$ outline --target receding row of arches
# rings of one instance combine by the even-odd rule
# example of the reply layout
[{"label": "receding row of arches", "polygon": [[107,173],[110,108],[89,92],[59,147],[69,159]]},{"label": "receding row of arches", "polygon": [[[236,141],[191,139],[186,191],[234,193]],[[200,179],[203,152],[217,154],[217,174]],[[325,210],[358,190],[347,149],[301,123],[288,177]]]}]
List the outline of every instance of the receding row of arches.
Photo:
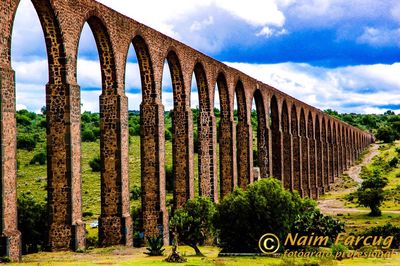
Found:
[{"label": "receding row of arches", "polygon": [[[78,8],[67,1],[46,1],[32,0],[42,25],[46,43],[49,71],[49,81],[46,86],[48,203],[49,209],[49,244],[52,250],[68,248],[78,249],[83,247],[85,242],[85,226],[82,220],[80,125],[80,89],[76,77],[77,53],[80,33],[86,21],[94,36],[99,56],[102,85],[100,98],[101,210],[99,221],[99,240],[102,245],[126,244],[132,246],[132,220],[130,216],[128,159],[128,99],[125,92],[125,75],[128,47],[133,44],[140,72],[142,98],[140,105],[140,155],[142,202],[141,215],[145,236],[163,234],[164,240],[168,242],[168,218],[165,186],[164,107],[162,103],[162,79],[164,62],[168,63],[173,93],[172,130],[172,158],[174,182],[174,207],[179,208],[190,198],[194,197],[194,162],[193,125],[190,89],[193,75],[197,84],[199,107],[197,122],[198,136],[198,194],[209,197],[216,201],[225,196],[237,186],[244,189],[254,181],[253,161],[257,159],[260,177],[273,176],[281,181],[286,188],[299,191],[302,195],[316,197],[328,189],[334,178],[340,174],[372,140],[371,136],[324,114],[317,110],[283,94],[195,51],[132,21],[128,31],[114,25],[104,13],[113,12],[94,2],[87,6],[81,4]],[[13,259],[17,256],[19,236],[16,226],[16,188],[12,186],[16,179],[15,136],[15,111],[13,71],[10,62],[10,42],[1,42],[0,59],[2,118],[2,144],[10,143],[9,147],[1,154],[3,162],[1,180],[3,189],[9,197],[1,200],[9,209],[2,212],[2,232],[9,241],[7,252]],[[1,4],[1,35],[10,40],[13,20],[18,1],[9,0]],[[251,121],[252,103],[254,98],[257,117],[256,144],[257,153],[253,153],[253,133]],[[220,104],[220,116],[218,128],[214,113],[215,88],[216,86]],[[66,10],[72,13],[84,23],[63,19]],[[129,38],[126,47],[120,43]],[[217,155],[217,134],[219,139],[219,149]],[[160,51],[159,42],[164,48]]]}]

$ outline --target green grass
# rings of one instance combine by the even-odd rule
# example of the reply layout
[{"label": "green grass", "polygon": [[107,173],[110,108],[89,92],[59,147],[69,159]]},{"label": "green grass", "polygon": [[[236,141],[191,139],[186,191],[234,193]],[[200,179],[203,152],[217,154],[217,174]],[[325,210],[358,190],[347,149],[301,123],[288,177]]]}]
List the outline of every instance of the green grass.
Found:
[{"label": "green grass", "polygon": [[306,263],[318,263],[318,265],[371,265],[375,264],[384,265],[398,265],[400,256],[395,254],[393,259],[360,258],[354,259],[345,259],[341,261],[334,260],[330,258],[321,259],[313,258],[306,259],[280,258],[274,258],[262,256],[246,256],[224,257],[218,257],[219,248],[213,247],[199,247],[206,257],[200,257],[196,256],[192,248],[185,246],[180,246],[178,250],[180,254],[187,258],[187,262],[180,264],[168,263],[163,261],[170,252],[171,247],[166,248],[165,256],[150,257],[144,254],[146,248],[110,247],[91,250],[84,253],[62,252],[44,252],[23,256],[23,263],[18,264],[16,263],[10,265],[77,265],[186,265],[211,265],[215,266],[236,265],[274,265],[278,266],[291,265],[303,265]]}]

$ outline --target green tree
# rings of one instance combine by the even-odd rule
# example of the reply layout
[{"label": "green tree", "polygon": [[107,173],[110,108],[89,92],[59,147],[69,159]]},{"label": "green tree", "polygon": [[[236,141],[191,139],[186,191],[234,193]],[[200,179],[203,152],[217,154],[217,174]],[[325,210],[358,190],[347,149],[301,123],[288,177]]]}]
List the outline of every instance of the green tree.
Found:
[{"label": "green tree", "polygon": [[291,229],[297,217],[303,212],[305,207],[309,208],[309,200],[305,201],[296,193],[292,193],[283,189],[281,183],[277,180],[273,178],[266,178],[249,185],[245,191],[237,189],[232,193],[225,197],[217,207],[217,212],[214,219],[214,225],[217,231],[219,238],[219,246],[222,247],[223,252],[258,252],[258,242],[261,236],[267,233],[273,233],[281,239],[283,239]]},{"label": "green tree", "polygon": [[93,173],[94,172],[100,172],[101,170],[101,160],[99,156],[94,157],[90,162],[89,160],[89,165],[91,168]]},{"label": "green tree", "polygon": [[22,235],[22,250],[23,254],[41,251],[45,247],[48,228],[47,225],[47,211],[46,204],[37,202],[34,197],[26,193],[19,196],[17,201],[18,217],[18,228]]},{"label": "green tree", "polygon": [[362,183],[360,188],[358,189],[356,194],[359,204],[371,209],[370,216],[381,216],[381,212],[379,208],[384,199],[384,193],[383,189],[388,183],[387,178],[382,177],[380,169],[374,169],[371,174],[371,175],[366,178]]},{"label": "green tree", "polygon": [[170,222],[170,226],[172,230],[177,234],[178,240],[191,247],[196,251],[196,255],[203,255],[197,245],[202,245],[207,238],[211,236],[212,228],[212,219],[215,212],[215,207],[209,198],[205,197],[197,197],[187,201],[183,208],[176,210]]},{"label": "green tree", "polygon": [[391,126],[383,126],[377,129],[375,136],[378,140],[381,140],[386,143],[390,143],[394,141],[396,138],[396,133]]}]

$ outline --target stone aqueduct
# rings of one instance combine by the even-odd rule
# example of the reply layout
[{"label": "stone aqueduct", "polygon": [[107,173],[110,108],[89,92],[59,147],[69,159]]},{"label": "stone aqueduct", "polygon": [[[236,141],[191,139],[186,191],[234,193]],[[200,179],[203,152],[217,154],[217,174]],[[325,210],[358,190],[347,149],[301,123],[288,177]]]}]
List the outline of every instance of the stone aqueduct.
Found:
[{"label": "stone aqueduct", "polygon": [[[99,219],[99,240],[102,245],[132,245],[132,220],[130,216],[128,158],[128,101],[124,91],[125,69],[129,45],[133,44],[139,63],[142,84],[141,123],[141,159],[142,217],[146,236],[162,233],[166,241],[168,237],[168,220],[165,199],[164,142],[164,110],[161,100],[161,85],[164,61],[167,60],[170,69],[174,95],[173,132],[174,207],[179,207],[194,195],[193,162],[193,121],[190,106],[190,90],[193,72],[196,78],[199,94],[199,194],[211,197],[215,202],[238,186],[244,188],[253,181],[252,129],[250,119],[252,100],[255,99],[258,118],[258,157],[261,177],[272,175],[282,181],[285,187],[313,197],[327,191],[335,178],[351,164],[364,148],[374,140],[371,135],[325,114],[319,110],[287,95],[150,28],[120,14],[94,0],[32,0],[43,28],[48,56],[49,80],[46,87],[47,125],[49,236],[50,250],[83,248],[85,244],[85,226],[82,220],[81,197],[80,90],[76,77],[78,43],[84,23],[88,23],[95,37],[100,59],[102,79],[102,93],[100,97],[101,127],[101,215]],[[17,228],[16,192],[16,155],[15,74],[11,66],[11,37],[14,17],[20,0],[1,0],[0,5],[0,57],[1,175],[1,253],[16,261],[20,256],[20,234]],[[214,89],[217,83],[221,109],[219,153],[221,173],[217,174],[216,121],[213,113]],[[234,96],[238,106],[238,123],[233,118]]]}]

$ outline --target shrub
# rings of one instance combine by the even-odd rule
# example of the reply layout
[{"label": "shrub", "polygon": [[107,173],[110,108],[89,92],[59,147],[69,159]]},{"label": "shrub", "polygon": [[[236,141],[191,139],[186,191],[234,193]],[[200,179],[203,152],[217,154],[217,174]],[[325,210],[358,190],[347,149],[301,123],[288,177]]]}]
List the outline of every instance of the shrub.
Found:
[{"label": "shrub", "polygon": [[167,129],[165,131],[165,140],[172,140],[173,137],[171,131]]},{"label": "shrub", "polygon": [[20,149],[24,149],[29,151],[33,151],[34,150],[36,146],[36,142],[33,136],[31,135],[18,135],[17,138],[17,148]]},{"label": "shrub", "polygon": [[148,247],[147,248],[148,252],[146,252],[144,253],[150,256],[162,256],[165,249],[163,247],[163,237],[161,236],[157,236],[159,237],[151,237],[147,238]]},{"label": "shrub", "polygon": [[90,162],[89,160],[89,165],[91,168],[93,173],[94,172],[100,172],[101,170],[101,160],[99,156],[94,157]]},{"label": "shrub", "polygon": [[168,192],[172,192],[174,188],[173,189],[174,184],[173,167],[170,165],[166,165],[165,168],[165,173],[166,185],[166,189]]},{"label": "shrub", "polygon": [[84,129],[82,133],[82,141],[85,142],[92,142],[96,141],[96,137],[92,130],[90,129]]},{"label": "shrub", "polygon": [[40,164],[38,165],[44,165],[46,163],[47,157],[45,152],[41,152],[36,154],[35,154],[33,158],[31,159],[30,164],[32,165],[38,163]]},{"label": "shrub", "polygon": [[246,191],[238,189],[224,198],[218,206],[214,221],[214,225],[217,230],[219,238],[219,244],[223,252],[258,252],[258,242],[260,237],[266,233],[272,233],[278,236],[282,240],[290,231],[297,217],[306,208],[310,208],[311,200],[304,200],[296,193],[292,193],[283,189],[281,183],[277,180],[273,178],[267,178],[256,182],[248,186]]},{"label": "shrub", "polygon": [[17,203],[18,215],[18,228],[22,235],[22,250],[23,254],[37,252],[44,249],[46,243],[48,227],[47,224],[47,220],[48,214],[46,204],[37,202],[32,195],[25,193],[18,197]]},{"label": "shrub", "polygon": [[129,128],[129,135],[132,136],[140,136],[140,125],[138,124],[131,125],[130,123]]},{"label": "shrub", "polygon": [[362,182],[361,187],[357,191],[356,196],[357,194],[358,204],[362,205],[371,209],[370,216],[381,216],[381,212],[379,208],[384,199],[384,193],[383,188],[387,185],[388,181],[387,178],[382,178],[380,169],[373,169],[373,170],[370,176]]},{"label": "shrub", "polygon": [[310,236],[312,233],[316,235],[323,236],[328,236],[332,243],[336,238],[339,233],[344,232],[344,223],[340,222],[341,221],[335,219],[330,216],[326,216],[321,213],[320,210],[310,205],[310,208],[305,208],[303,212],[298,215],[292,227],[292,234],[297,233],[301,236]]},{"label": "shrub", "polygon": [[131,191],[131,199],[134,200],[138,200],[140,198],[141,194],[141,187],[136,185],[135,185]]},{"label": "shrub", "polygon": [[397,165],[399,161],[400,160],[396,157],[392,158],[389,162],[390,163],[388,163],[391,168],[395,168]]},{"label": "shrub", "polygon": [[391,224],[392,223],[387,223],[386,225],[373,227],[367,229],[360,235],[365,236],[381,236],[383,239],[390,236],[393,236],[393,240],[389,248],[394,249],[396,249],[400,247],[400,227],[397,227]]},{"label": "shrub", "polygon": [[29,117],[25,115],[21,115],[17,113],[16,116],[17,125],[23,126],[26,127],[31,125],[31,121],[32,121]]},{"label": "shrub", "polygon": [[178,240],[191,247],[196,251],[196,255],[202,255],[201,251],[199,250],[198,245],[202,245],[207,238],[211,237],[212,229],[212,219],[215,212],[215,206],[208,197],[197,197],[187,201],[183,208],[176,210],[170,222],[171,229],[177,236]]},{"label": "shrub", "polygon": [[385,143],[389,143],[393,142],[396,138],[396,133],[391,127],[387,126],[383,126],[379,128],[378,127],[377,133],[376,131],[375,137],[379,140],[383,141]]}]

